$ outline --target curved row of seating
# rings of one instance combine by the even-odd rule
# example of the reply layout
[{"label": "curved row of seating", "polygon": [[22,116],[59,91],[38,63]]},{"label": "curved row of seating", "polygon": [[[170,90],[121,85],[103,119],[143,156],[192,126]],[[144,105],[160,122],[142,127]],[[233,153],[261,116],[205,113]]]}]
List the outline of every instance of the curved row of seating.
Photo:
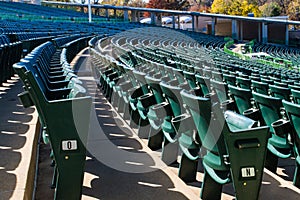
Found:
[{"label": "curved row of seating", "polygon": [[[179,169],[179,176],[187,182],[195,180],[198,160],[202,161],[205,168],[201,197],[205,199],[220,198],[222,185],[232,181],[236,192],[237,199],[257,199],[258,195],[264,166],[276,173],[278,158],[289,158],[295,156],[295,173],[294,184],[299,187],[298,161],[299,157],[299,136],[296,131],[298,128],[293,120],[283,113],[282,107],[288,102],[296,108],[300,77],[299,73],[293,70],[277,69],[261,64],[250,61],[244,61],[225,54],[221,50],[223,44],[222,40],[187,32],[181,36],[182,32],[171,31],[163,28],[131,29],[107,38],[102,38],[96,46],[90,50],[97,77],[105,95],[125,118],[129,120],[132,127],[138,128],[138,135],[143,138],[148,138],[148,146],[154,150],[162,148],[162,160],[168,164],[172,163],[177,160],[179,147],[183,153]],[[254,198],[249,197],[248,193],[254,194]],[[177,41],[173,40],[175,34]]]},{"label": "curved row of seating", "polygon": [[254,52],[265,52],[275,57],[279,57],[283,59],[286,59],[292,62],[294,64],[292,65],[300,66],[299,58],[300,52],[299,48],[295,48],[277,45],[263,44],[261,44],[257,43],[253,48]]},{"label": "curved row of seating", "polygon": [[0,58],[1,56],[0,63],[0,85],[8,80],[14,73],[12,67],[12,65],[16,62],[18,62],[21,57],[22,53],[22,43],[18,41],[19,42],[10,42],[10,39],[5,35],[0,35]]},{"label": "curved row of seating", "polygon": [[[75,18],[86,18],[87,20],[88,14],[86,13],[73,11],[73,10],[58,9],[44,6],[41,6],[33,4],[29,4],[18,2],[8,2],[2,1],[0,2],[1,10],[1,18],[9,18],[13,17],[9,15],[14,14],[16,13],[15,17],[22,17],[22,18],[26,16],[28,19],[32,19],[49,18],[49,17],[54,18],[56,18],[54,17],[68,19]],[[104,19],[103,17],[97,16],[95,14],[94,18],[100,18]]]},{"label": "curved row of seating", "polygon": [[13,65],[14,69],[24,84],[25,91],[18,95],[25,108],[35,105],[39,115],[39,119],[42,129],[42,136],[44,143],[51,145],[51,157],[53,161],[53,173],[52,188],[55,188],[55,199],[80,199],[83,180],[84,168],[86,153],[87,138],[89,125],[89,118],[91,110],[92,98],[86,94],[86,90],[77,76],[75,71],[69,64],[79,51],[86,47],[91,36],[85,34],[80,35],[76,35],[67,39],[63,37],[55,39],[56,43],[59,41],[60,46],[50,41],[42,44],[29,53],[19,62]]},{"label": "curved row of seating", "polygon": [[[115,23],[111,22],[109,23],[105,22],[99,23],[74,23],[73,21],[55,22],[44,19],[32,20],[18,19],[10,20],[0,19],[0,28],[1,36],[0,40],[1,50],[0,84],[5,82],[15,73],[12,69],[12,64],[17,62],[29,52],[30,52],[37,46],[48,41],[55,41],[59,39],[63,44],[67,41],[63,41],[62,37],[70,41],[74,40],[76,34],[81,37],[82,34],[91,35],[101,35],[105,34],[112,35],[125,30],[146,25],[140,25],[133,23]],[[57,12],[52,10],[59,10],[58,14],[68,13],[68,15],[83,15],[78,12],[62,11],[60,9],[48,8],[41,6],[32,5],[12,2],[0,2],[2,10],[9,10],[10,15],[14,15],[21,10],[25,10],[29,14],[34,13],[38,10],[45,11],[44,16],[51,16]]]}]

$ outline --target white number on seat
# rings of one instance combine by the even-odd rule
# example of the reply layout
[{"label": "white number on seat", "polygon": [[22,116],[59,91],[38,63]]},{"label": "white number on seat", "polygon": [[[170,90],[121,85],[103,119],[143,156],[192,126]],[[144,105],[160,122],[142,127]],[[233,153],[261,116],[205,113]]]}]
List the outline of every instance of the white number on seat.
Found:
[{"label": "white number on seat", "polygon": [[77,141],[75,140],[68,140],[66,141],[62,141],[62,150],[66,151],[71,150],[76,150],[77,148]]},{"label": "white number on seat", "polygon": [[254,177],[255,175],[255,168],[253,167],[249,167],[245,168],[242,168],[241,170],[242,176],[243,178],[250,177]]}]

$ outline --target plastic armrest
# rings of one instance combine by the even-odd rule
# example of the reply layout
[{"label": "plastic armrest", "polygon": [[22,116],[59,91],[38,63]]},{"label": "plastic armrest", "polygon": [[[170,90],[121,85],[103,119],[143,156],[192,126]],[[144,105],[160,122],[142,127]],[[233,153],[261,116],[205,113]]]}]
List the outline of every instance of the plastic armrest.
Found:
[{"label": "plastic armrest", "polygon": [[274,130],[274,134],[275,134],[281,137],[287,134],[292,132],[292,127],[290,123],[290,121],[282,119],[280,119],[276,121],[271,124],[271,126],[272,126]]},{"label": "plastic armrest", "polygon": [[287,154],[284,154],[280,152],[272,145],[268,143],[267,146],[268,149],[275,155],[280,158],[281,158],[285,159],[290,157],[291,155],[291,153]]},{"label": "plastic armrest", "polygon": [[147,109],[151,106],[155,105],[156,104],[156,100],[153,94],[152,93],[148,93],[144,95],[143,95],[139,97],[138,96],[138,101],[140,102],[143,107],[143,108]]},{"label": "plastic armrest", "polygon": [[225,184],[231,181],[231,179],[229,178],[223,179],[218,176],[215,171],[204,162],[203,163],[203,164],[205,168],[205,169],[207,172],[211,177],[213,179],[218,183],[223,185],[224,184]]},{"label": "plastic armrest", "polygon": [[121,90],[123,91],[127,91],[131,88],[133,87],[131,81],[126,81],[119,84]]},{"label": "plastic armrest", "polygon": [[63,99],[70,94],[71,90],[71,88],[62,88],[64,89],[51,90],[47,91],[47,94],[46,95],[49,100],[52,100]]},{"label": "plastic armrest", "polygon": [[154,105],[155,106],[150,107],[150,111],[151,109],[152,113],[155,113],[155,118],[158,119],[163,119],[167,116],[171,116],[172,115],[172,111],[170,106],[168,102],[162,102],[162,103]]},{"label": "plastic armrest", "polygon": [[143,88],[139,86],[135,86],[137,87],[134,87],[128,90],[128,92],[131,98],[133,99],[137,99],[137,98],[142,96],[143,94],[144,96],[144,93],[142,89]]}]

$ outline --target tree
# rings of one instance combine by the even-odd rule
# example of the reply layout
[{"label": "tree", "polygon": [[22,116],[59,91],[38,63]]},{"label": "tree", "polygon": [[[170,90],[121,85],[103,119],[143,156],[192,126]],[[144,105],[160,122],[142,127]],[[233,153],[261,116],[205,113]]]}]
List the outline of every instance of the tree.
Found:
[{"label": "tree", "polygon": [[274,2],[278,3],[278,4],[281,9],[281,15],[287,15],[288,8],[290,3],[296,0],[275,0]]},{"label": "tree", "polygon": [[262,16],[267,17],[279,16],[281,13],[281,9],[279,5],[277,4],[279,3],[273,2],[269,2],[271,3],[267,3],[259,7],[260,10],[262,14]]},{"label": "tree", "polygon": [[[188,0],[149,0],[149,1],[146,6],[146,8],[166,9],[173,10],[187,10],[190,6]],[[149,17],[150,15],[147,11],[144,15],[145,17]]]},{"label": "tree", "polygon": [[198,11],[203,12],[201,11],[209,12],[210,10],[210,8],[213,2],[213,0],[189,0],[190,5],[191,7],[190,6],[190,11]]},{"label": "tree", "polygon": [[256,5],[261,6],[268,2],[268,0],[249,0],[248,2],[251,4],[258,4]]},{"label": "tree", "polygon": [[141,0],[129,0],[127,5],[131,7],[145,7],[146,5],[145,1]]},{"label": "tree", "polygon": [[190,6],[188,0],[149,0],[148,4],[145,6],[148,8],[167,9],[174,10],[187,10]]},{"label": "tree", "polygon": [[231,0],[215,0],[212,5],[211,10],[211,12],[216,13],[225,14],[229,14],[230,5],[232,4]]},{"label": "tree", "polygon": [[291,20],[295,20],[299,21],[300,19],[300,0],[295,0],[291,2],[290,3],[288,6],[287,13],[290,17]]},{"label": "tree", "polygon": [[211,10],[212,13],[216,13],[232,15],[236,15],[247,16],[249,12],[250,13],[254,13],[254,16],[260,16],[260,11],[259,11],[257,3],[250,3],[246,0],[215,0],[212,5]]}]

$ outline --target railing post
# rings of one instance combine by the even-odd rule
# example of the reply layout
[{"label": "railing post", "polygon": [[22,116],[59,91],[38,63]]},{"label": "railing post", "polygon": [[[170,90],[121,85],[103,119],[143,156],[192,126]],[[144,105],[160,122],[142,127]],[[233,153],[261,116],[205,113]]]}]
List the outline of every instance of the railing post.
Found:
[{"label": "railing post", "polygon": [[262,42],[261,37],[261,23],[258,23],[258,41],[261,42]]},{"label": "railing post", "polygon": [[136,22],[137,21],[136,18],[136,11],[135,10],[131,10],[131,20],[132,22]]},{"label": "railing post", "polygon": [[243,41],[243,21],[240,21],[240,40]]},{"label": "railing post", "polygon": [[196,31],[200,30],[199,29],[199,16],[196,16]]},{"label": "railing post", "polygon": [[285,35],[285,45],[289,45],[289,26],[290,25],[286,24],[286,27],[285,32],[286,30]]},{"label": "railing post", "polygon": [[154,24],[152,25],[156,24],[156,18],[155,20],[156,16],[155,13],[151,12],[151,24]]},{"label": "railing post", "polygon": [[178,22],[177,20],[178,29],[180,29],[180,15],[178,15]]},{"label": "railing post", "polygon": [[175,15],[172,15],[172,27],[174,30],[176,26],[175,23],[176,25],[176,20]]},{"label": "railing post", "polygon": [[137,22],[140,22],[140,12],[137,12]]},{"label": "railing post", "polygon": [[267,23],[263,22],[262,25],[262,43],[264,44],[268,42],[268,27]]},{"label": "railing post", "polygon": [[163,14],[159,13],[157,15],[157,20],[156,24],[159,26],[163,25],[162,24],[162,15]]},{"label": "railing post", "polygon": [[107,7],[105,10],[105,16],[108,21],[109,18],[109,13]]},{"label": "railing post", "polygon": [[195,17],[196,16],[192,15],[192,31],[195,32]]},{"label": "railing post", "polygon": [[90,0],[88,0],[88,9],[89,23],[93,22],[92,21],[92,13]]},{"label": "railing post", "polygon": [[212,19],[211,29],[211,33],[214,37],[215,33],[215,29],[216,19],[214,16]]},{"label": "railing post", "polygon": [[124,11],[124,21],[128,21],[129,19],[128,14],[128,10],[126,8]]},{"label": "railing post", "polygon": [[[114,17],[116,20],[117,16],[116,9],[114,9]],[[125,11],[124,14],[125,16]]]},{"label": "railing post", "polygon": [[237,28],[237,21],[238,20],[234,19],[232,21],[232,38],[234,39],[238,39]]}]

